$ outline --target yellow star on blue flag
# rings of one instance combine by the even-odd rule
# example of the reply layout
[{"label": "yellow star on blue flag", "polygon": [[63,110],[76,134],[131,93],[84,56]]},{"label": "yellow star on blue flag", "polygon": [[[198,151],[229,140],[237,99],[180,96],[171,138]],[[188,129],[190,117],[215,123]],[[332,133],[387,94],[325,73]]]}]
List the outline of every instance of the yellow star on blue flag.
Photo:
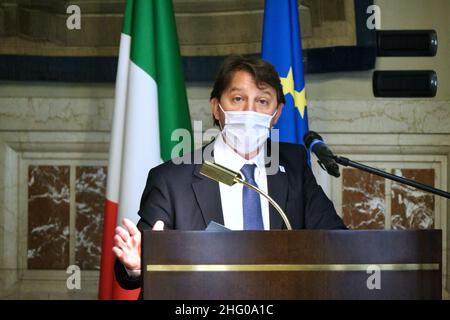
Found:
[{"label": "yellow star on blue flag", "polygon": [[300,92],[294,89],[294,79],[292,73],[292,67],[291,67],[286,77],[280,77],[281,83],[283,88],[283,92],[285,96],[289,94],[293,97],[294,101],[294,105],[296,109],[297,108],[300,113],[301,117],[304,118],[304,114],[306,106],[306,99],[305,88],[303,88]]},{"label": "yellow star on blue flag", "polygon": [[281,82],[286,99],[286,103],[280,118],[275,126],[279,131],[279,141],[302,144],[304,135],[308,130],[308,123],[307,106],[303,68],[301,39],[298,12],[298,0],[266,0],[265,4],[263,33],[262,46],[262,58],[268,61],[274,65],[279,73]]}]

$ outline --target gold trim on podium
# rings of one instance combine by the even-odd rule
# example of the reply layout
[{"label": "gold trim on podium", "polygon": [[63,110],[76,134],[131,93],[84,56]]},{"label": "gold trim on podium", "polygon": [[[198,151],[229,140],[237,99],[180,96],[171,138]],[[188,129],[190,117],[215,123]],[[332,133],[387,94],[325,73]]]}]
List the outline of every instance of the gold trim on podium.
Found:
[{"label": "gold trim on podium", "polygon": [[285,271],[303,272],[312,271],[366,271],[370,268],[377,267],[382,271],[418,271],[439,270],[439,263],[425,263],[417,264],[413,263],[405,264],[379,264],[373,263],[375,264],[201,264],[179,265],[147,265],[147,271],[150,272],[239,272],[258,271],[267,272],[276,271],[280,272]]}]

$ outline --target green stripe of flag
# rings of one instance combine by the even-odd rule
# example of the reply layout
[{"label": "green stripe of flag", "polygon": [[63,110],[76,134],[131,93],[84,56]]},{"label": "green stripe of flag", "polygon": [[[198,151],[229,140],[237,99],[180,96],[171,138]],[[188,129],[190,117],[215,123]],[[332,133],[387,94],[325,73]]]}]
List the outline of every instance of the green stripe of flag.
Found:
[{"label": "green stripe of flag", "polygon": [[125,12],[124,16],[122,33],[127,35],[131,35],[132,25],[133,4],[133,0],[127,0],[126,3]]},{"label": "green stripe of flag", "polygon": [[180,52],[172,1],[155,1],[157,16],[156,14],[155,24],[157,43],[156,49],[157,63],[157,75],[156,80],[158,87],[159,111],[159,117],[161,144],[161,155],[163,160],[168,160],[171,156],[171,151],[177,142],[171,142],[170,137],[174,128],[184,128],[192,132],[185,85],[182,65],[181,63]]},{"label": "green stripe of flag", "polygon": [[[158,88],[158,99],[161,157],[164,161],[171,159],[171,150],[178,142],[171,142],[171,135],[174,130],[180,128],[187,129],[191,134],[191,145],[193,147],[192,130],[180,53],[172,0],[127,0],[127,12],[124,23],[124,32],[130,30],[131,42],[131,60],[154,79]],[[128,16],[128,12],[132,12],[132,19]]]},{"label": "green stripe of flag", "polygon": [[155,81],[156,69],[156,64],[155,43],[156,45],[155,33],[158,32],[154,27],[154,6],[155,0],[133,0],[133,13],[131,35],[132,40],[131,49],[131,60],[138,66],[151,76]]}]

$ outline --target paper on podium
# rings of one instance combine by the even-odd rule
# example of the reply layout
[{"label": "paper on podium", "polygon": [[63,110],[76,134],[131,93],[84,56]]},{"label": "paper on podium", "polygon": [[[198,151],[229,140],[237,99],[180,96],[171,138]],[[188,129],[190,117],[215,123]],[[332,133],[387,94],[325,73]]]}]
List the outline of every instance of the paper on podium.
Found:
[{"label": "paper on podium", "polygon": [[219,231],[231,231],[231,230],[225,227],[225,226],[214,221],[211,221],[208,225],[205,231],[214,231],[212,232]]}]

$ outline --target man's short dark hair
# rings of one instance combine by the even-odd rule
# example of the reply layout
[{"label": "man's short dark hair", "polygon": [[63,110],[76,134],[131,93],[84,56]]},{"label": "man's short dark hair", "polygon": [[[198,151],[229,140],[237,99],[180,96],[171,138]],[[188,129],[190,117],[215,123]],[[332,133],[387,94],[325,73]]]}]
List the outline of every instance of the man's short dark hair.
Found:
[{"label": "man's short dark hair", "polygon": [[258,58],[246,57],[235,55],[233,55],[226,58],[220,68],[217,74],[210,97],[210,99],[217,98],[219,101],[223,93],[229,85],[234,75],[237,71],[245,71],[252,75],[257,86],[268,85],[274,88],[276,91],[277,104],[281,103],[285,104],[285,98],[279,76],[274,66],[265,60]]}]

